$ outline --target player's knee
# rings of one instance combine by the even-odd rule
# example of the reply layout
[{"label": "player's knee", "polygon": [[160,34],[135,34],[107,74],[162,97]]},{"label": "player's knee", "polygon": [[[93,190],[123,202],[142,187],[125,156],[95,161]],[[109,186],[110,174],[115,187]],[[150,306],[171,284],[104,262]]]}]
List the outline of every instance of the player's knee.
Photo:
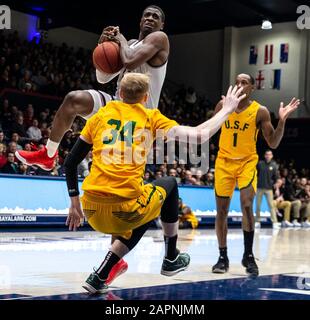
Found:
[{"label": "player's knee", "polygon": [[171,176],[167,176],[169,177],[166,177],[167,181],[168,181],[170,186],[171,186],[171,189],[177,189],[178,187],[177,181],[175,177]]},{"label": "player's knee", "polygon": [[83,106],[85,102],[86,96],[88,93],[84,91],[80,90],[76,90],[78,91],[72,91],[67,94],[61,107],[62,111],[63,112],[71,114],[79,114],[81,111],[81,106]]},{"label": "player's knee", "polygon": [[217,214],[218,218],[221,218],[226,219],[226,218],[228,215],[228,209],[225,205],[225,207],[219,207],[217,210]]},{"label": "player's knee", "polygon": [[177,182],[175,178],[171,176],[167,176],[169,177],[165,177],[158,179],[160,180],[156,180],[154,184],[163,188],[164,188],[167,194],[167,197],[172,194],[174,194],[177,198],[178,196],[178,186]]},{"label": "player's knee", "polygon": [[243,209],[244,212],[252,212],[252,207],[253,205],[251,200],[250,199],[246,199],[241,201],[241,205]]}]

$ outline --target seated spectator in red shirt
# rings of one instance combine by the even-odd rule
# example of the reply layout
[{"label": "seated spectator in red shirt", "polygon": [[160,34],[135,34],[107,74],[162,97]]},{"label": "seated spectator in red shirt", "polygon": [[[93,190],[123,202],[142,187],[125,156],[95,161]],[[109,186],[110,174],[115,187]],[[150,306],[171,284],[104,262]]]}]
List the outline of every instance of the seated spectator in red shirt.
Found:
[{"label": "seated spectator in red shirt", "polygon": [[1,130],[0,131],[0,143],[6,145],[8,141],[8,140],[5,136],[4,132]]},{"label": "seated spectator in red shirt", "polygon": [[0,171],[1,169],[7,162],[7,158],[5,154],[6,148],[4,144],[0,143]]}]

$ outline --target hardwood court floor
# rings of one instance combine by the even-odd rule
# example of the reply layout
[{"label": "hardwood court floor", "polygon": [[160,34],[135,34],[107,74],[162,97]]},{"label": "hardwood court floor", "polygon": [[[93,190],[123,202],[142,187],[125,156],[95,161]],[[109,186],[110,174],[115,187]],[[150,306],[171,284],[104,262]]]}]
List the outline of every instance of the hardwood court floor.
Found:
[{"label": "hardwood court floor", "polygon": [[261,275],[255,279],[248,279],[241,264],[243,249],[243,235],[241,229],[230,229],[228,237],[228,253],[230,260],[230,271],[224,275],[212,274],[211,267],[218,259],[218,252],[215,231],[210,229],[188,230],[179,230],[179,248],[191,255],[191,264],[188,270],[172,277],[160,276],[160,271],[164,249],[161,230],[150,230],[131,253],[125,258],[129,265],[128,271],[113,282],[109,294],[95,297],[87,294],[81,286],[93,268],[99,266],[109,247],[111,237],[90,231],[68,232],[12,232],[0,233],[0,300],[13,299],[179,299],[187,300],[202,299],[310,299],[310,229],[279,229],[278,230],[266,229],[256,230],[254,246],[254,250]]}]

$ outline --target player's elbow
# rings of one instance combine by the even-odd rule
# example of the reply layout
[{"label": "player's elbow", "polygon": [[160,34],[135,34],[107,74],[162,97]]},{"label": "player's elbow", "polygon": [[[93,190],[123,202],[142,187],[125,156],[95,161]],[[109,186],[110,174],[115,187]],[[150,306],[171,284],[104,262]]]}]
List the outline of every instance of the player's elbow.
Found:
[{"label": "player's elbow", "polygon": [[142,64],[138,61],[133,60],[135,59],[128,59],[124,61],[123,60],[123,64],[124,68],[128,70],[128,71],[132,71],[141,65]]},{"label": "player's elbow", "polygon": [[137,66],[133,63],[131,62],[125,62],[127,63],[123,63],[124,68],[129,71],[133,71]]},{"label": "player's elbow", "polygon": [[268,145],[271,149],[275,149],[279,146],[279,142],[273,141],[269,141],[271,140],[267,141]]}]

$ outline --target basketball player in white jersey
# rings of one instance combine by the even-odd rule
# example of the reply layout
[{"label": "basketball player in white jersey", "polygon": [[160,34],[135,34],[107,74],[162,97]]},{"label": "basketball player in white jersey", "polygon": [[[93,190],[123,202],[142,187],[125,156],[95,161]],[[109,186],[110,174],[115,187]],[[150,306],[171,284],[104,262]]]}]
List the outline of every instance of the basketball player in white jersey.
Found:
[{"label": "basketball player in white jersey", "polygon": [[[111,32],[103,33],[99,39],[99,43],[106,39],[113,39],[120,43],[120,54],[124,67],[120,72],[112,75],[103,73],[96,69],[97,82],[106,83],[110,81],[118,75],[116,98],[120,100],[119,93],[119,85],[123,75],[127,72],[147,73],[150,77],[150,83],[149,96],[145,106],[152,109],[157,108],[162,87],[166,73],[166,69],[169,53],[169,41],[167,35],[162,30],[164,25],[165,17],[164,13],[161,8],[151,5],[144,10],[140,23],[140,32],[138,40],[131,40],[127,42],[123,35],[119,33],[118,29],[113,27],[107,28],[104,30],[116,30],[116,35]],[[40,150],[32,152],[24,151],[20,151],[16,152],[16,157],[22,162],[28,165],[36,165],[45,170],[51,170],[54,166],[54,161],[57,154],[57,150],[61,140],[66,131],[70,129],[76,116],[80,116],[87,120],[109,101],[114,99],[112,96],[102,91],[90,90],[85,90],[81,91],[73,91],[67,94],[62,104],[58,110],[53,121],[51,133],[46,146]],[[106,282],[108,284],[112,282],[117,276],[125,272],[129,266],[122,258],[112,269]]]},{"label": "basketball player in white jersey", "polygon": [[[165,77],[167,64],[169,53],[169,41],[167,35],[162,30],[164,25],[165,15],[161,8],[151,5],[144,10],[140,23],[140,32],[138,40],[131,40],[127,42],[124,36],[117,31],[113,38],[120,43],[120,53],[124,68],[119,73],[113,74],[106,74],[96,69],[97,80],[101,83],[107,83],[119,75],[117,85],[116,98],[119,99],[119,84],[123,76],[127,72],[145,73],[149,74],[151,81],[148,101],[146,103],[146,108],[157,108],[162,87]],[[16,152],[16,157],[22,162],[28,165],[36,165],[45,170],[51,170],[54,166],[54,160],[57,155],[57,150],[61,140],[66,131],[70,129],[76,116],[80,116],[87,120],[109,101],[114,99],[112,96],[102,91],[92,90],[81,90],[68,93],[56,114],[52,126],[51,133],[46,146],[38,151],[31,152],[23,150]],[[99,42],[106,38],[112,38],[107,34],[102,33]]]}]

